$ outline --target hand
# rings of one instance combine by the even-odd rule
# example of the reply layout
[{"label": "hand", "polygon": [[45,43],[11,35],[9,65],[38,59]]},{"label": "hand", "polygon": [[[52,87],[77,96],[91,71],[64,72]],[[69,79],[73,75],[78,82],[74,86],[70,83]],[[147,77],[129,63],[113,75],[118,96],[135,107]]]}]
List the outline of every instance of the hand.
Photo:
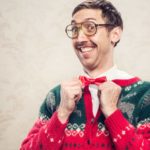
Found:
[{"label": "hand", "polygon": [[117,110],[117,105],[120,93],[121,93],[121,87],[114,83],[110,81],[106,81],[108,82],[104,82],[104,83],[99,85],[99,88],[100,94],[98,94],[100,102],[100,106],[102,111],[106,118],[110,115],[115,111]]},{"label": "hand", "polygon": [[61,84],[61,99],[59,107],[57,111],[58,112],[58,116],[59,120],[63,123],[66,122],[66,121],[70,115],[73,111],[75,107],[77,102],[78,102],[82,95],[82,85],[81,81],[77,78],[74,79],[70,81],[64,82]]}]

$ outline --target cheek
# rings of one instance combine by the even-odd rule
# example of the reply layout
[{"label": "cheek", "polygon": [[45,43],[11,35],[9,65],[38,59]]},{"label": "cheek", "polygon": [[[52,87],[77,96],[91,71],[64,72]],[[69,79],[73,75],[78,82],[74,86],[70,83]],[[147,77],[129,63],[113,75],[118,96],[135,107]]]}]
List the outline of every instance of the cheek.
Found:
[{"label": "cheek", "polygon": [[102,44],[100,43],[102,43],[104,38],[103,33],[102,35],[99,31],[98,33],[94,35],[94,36],[90,38],[92,42],[96,44],[97,46],[100,45]]},{"label": "cheek", "polygon": [[109,37],[104,36],[99,38],[97,39],[99,40],[95,41],[99,49],[100,47],[102,51],[103,50],[106,48],[107,49],[111,42],[110,41]]},{"label": "cheek", "polygon": [[110,39],[110,36],[108,32],[105,31],[107,30],[102,30],[98,32],[97,33],[93,38],[93,42],[94,40],[98,45],[102,45],[106,43],[109,43]]}]

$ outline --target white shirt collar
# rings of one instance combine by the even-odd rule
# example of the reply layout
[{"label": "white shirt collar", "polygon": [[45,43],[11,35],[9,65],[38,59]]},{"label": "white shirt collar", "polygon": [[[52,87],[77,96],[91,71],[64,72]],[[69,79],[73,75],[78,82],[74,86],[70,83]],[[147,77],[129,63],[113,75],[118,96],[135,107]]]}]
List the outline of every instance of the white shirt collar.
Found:
[{"label": "white shirt collar", "polygon": [[[96,78],[104,76],[106,76],[107,80],[124,79],[130,79],[134,77],[134,76],[131,75],[123,71],[118,69],[117,65],[114,65],[114,66],[105,72],[96,77]],[[84,71],[84,75],[87,77],[92,78],[85,72]]]}]

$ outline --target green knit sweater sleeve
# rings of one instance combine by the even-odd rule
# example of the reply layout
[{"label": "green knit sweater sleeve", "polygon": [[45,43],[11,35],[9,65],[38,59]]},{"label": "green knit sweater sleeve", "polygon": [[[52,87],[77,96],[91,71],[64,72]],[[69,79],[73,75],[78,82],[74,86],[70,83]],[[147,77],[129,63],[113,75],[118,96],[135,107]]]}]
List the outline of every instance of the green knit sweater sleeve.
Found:
[{"label": "green knit sweater sleeve", "polygon": [[145,88],[148,90],[145,90],[145,92],[141,98],[138,105],[137,109],[139,110],[138,113],[138,117],[139,115],[137,123],[138,127],[139,126],[146,123],[150,123],[150,84],[148,81],[145,85]]},{"label": "green knit sweater sleeve", "polygon": [[43,120],[44,119],[48,120],[56,110],[60,102],[60,85],[57,86],[49,91],[47,95],[40,108],[39,117],[40,118]]}]

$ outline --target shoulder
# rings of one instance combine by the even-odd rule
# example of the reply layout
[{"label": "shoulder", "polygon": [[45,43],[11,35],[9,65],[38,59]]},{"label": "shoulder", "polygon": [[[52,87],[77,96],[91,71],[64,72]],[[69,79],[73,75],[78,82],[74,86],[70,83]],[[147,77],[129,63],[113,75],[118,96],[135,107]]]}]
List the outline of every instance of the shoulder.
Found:
[{"label": "shoulder", "polygon": [[123,92],[127,94],[130,93],[135,92],[141,95],[141,96],[145,94],[146,92],[150,91],[150,82],[148,81],[147,81],[140,80],[136,82],[127,86],[123,87]]},{"label": "shoulder", "polygon": [[118,106],[127,117],[130,122],[136,125],[138,124],[138,122],[144,119],[149,117],[150,111],[150,82],[141,80],[140,80],[136,82],[127,86],[122,89],[122,92]]},{"label": "shoulder", "polygon": [[150,97],[150,82],[141,80],[140,80],[136,82],[127,86],[123,87],[122,92],[122,98],[126,98],[125,99],[133,102],[133,98],[134,100],[135,98],[134,103],[136,103],[136,105],[144,100],[144,97]]},{"label": "shoulder", "polygon": [[56,86],[49,91],[52,92],[56,94],[60,92],[60,86],[61,88],[60,84]]},{"label": "shoulder", "polygon": [[60,98],[60,85],[58,85],[56,86],[50,90],[49,91],[47,95],[46,96],[46,102],[48,103],[52,101],[58,101]]},{"label": "shoulder", "polygon": [[45,119],[51,118],[50,117],[56,110],[60,102],[60,85],[58,85],[56,86],[50,90],[49,91],[44,100],[42,103],[41,107],[40,105],[40,110],[39,114],[40,118]]},{"label": "shoulder", "polygon": [[138,104],[137,110],[139,118],[138,121],[138,125],[140,125],[146,123],[150,123],[150,82],[146,81],[144,81],[142,86],[141,87],[141,92],[143,93],[142,96],[139,101]]},{"label": "shoulder", "polygon": [[146,107],[150,107],[150,82],[146,81],[143,81],[142,85],[139,87],[139,93],[140,91],[142,96],[139,102],[140,108],[143,109]]}]

